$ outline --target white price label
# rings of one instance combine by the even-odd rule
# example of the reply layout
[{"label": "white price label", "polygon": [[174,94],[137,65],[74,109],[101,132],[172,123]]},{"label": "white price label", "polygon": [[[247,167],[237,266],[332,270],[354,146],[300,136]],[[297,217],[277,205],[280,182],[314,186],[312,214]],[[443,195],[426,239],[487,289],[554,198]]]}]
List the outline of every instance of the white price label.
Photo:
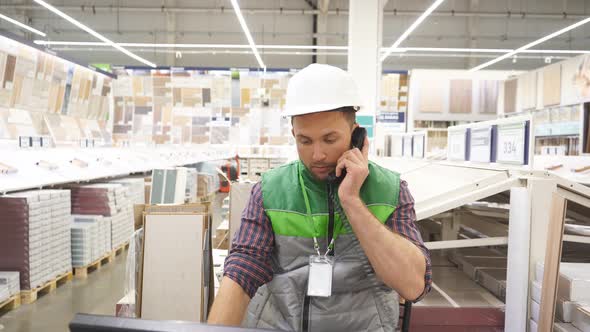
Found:
[{"label": "white price label", "polygon": [[463,161],[465,160],[466,138],[466,132],[464,129],[463,131],[449,132],[449,154],[448,158],[451,160],[456,160]]},{"label": "white price label", "polygon": [[416,158],[424,158],[424,146],[425,136],[423,135],[415,135],[417,136],[413,136],[413,157]]},{"label": "white price label", "polygon": [[486,127],[488,128],[474,129],[471,130],[470,148],[470,161],[489,163],[491,154],[491,127]]},{"label": "white price label", "polygon": [[508,163],[521,165],[525,163],[525,122],[521,123],[498,126],[497,156],[497,163]]},{"label": "white price label", "polygon": [[412,145],[413,147],[412,141],[412,137],[403,137],[403,156],[406,157],[411,157],[412,155]]}]

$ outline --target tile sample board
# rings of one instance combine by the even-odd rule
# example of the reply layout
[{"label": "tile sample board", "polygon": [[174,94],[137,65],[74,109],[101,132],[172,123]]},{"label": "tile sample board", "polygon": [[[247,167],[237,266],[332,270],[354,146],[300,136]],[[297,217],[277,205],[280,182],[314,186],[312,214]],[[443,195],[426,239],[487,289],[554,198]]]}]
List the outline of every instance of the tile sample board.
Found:
[{"label": "tile sample board", "polygon": [[559,105],[561,101],[561,64],[558,63],[547,67],[543,68],[542,72],[543,88],[543,106],[550,106]]},{"label": "tile sample board", "polygon": [[478,82],[479,86],[479,98],[478,109],[479,113],[492,114],[497,114],[497,108],[499,92],[499,81],[493,80],[482,80]]},{"label": "tile sample board", "polygon": [[536,108],[537,80],[537,71],[533,72],[529,72],[525,74],[519,76],[517,80],[518,88],[517,92],[519,105],[518,110],[521,111]]},{"label": "tile sample board", "polygon": [[450,113],[472,113],[472,80],[466,79],[454,79],[450,81]]},{"label": "tile sample board", "polygon": [[446,97],[448,93],[448,89],[444,89],[448,86],[448,81],[440,79],[427,83],[422,81],[419,87],[419,113],[444,113],[446,106]]},{"label": "tile sample board", "polygon": [[516,103],[517,93],[518,81],[515,79],[505,80],[504,87],[504,113],[512,113],[516,112]]},{"label": "tile sample board", "polygon": [[204,316],[202,312],[205,294],[203,289],[204,279],[203,273],[206,225],[207,220],[204,215],[190,214],[165,214],[161,215],[149,214],[145,216],[142,284],[141,291],[141,315],[142,319],[201,321]]},{"label": "tile sample board", "polygon": [[180,168],[168,169],[155,169],[153,172],[152,185],[150,197],[150,204],[180,204],[184,203],[186,190],[187,178],[187,168],[178,167]]}]

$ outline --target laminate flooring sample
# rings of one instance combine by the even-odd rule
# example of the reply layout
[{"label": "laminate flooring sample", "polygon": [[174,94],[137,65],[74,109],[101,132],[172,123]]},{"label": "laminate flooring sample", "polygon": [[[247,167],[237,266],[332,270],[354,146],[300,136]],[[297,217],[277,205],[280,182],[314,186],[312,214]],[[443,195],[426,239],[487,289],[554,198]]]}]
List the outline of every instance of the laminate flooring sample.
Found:
[{"label": "laminate flooring sample", "polygon": [[472,105],[472,80],[450,80],[450,113],[471,113]]},{"label": "laminate flooring sample", "polygon": [[204,215],[182,215],[152,215],[148,214],[145,221],[144,232],[145,231],[142,283],[141,317],[145,319],[201,321],[204,294],[203,289],[204,236],[206,228]]},{"label": "laminate flooring sample", "polygon": [[517,89],[518,85],[516,79],[513,79],[505,81],[504,86],[505,91],[504,94],[504,113],[514,113],[516,110],[516,103]]},{"label": "laminate flooring sample", "polygon": [[490,114],[496,114],[497,112],[498,97],[499,91],[499,81],[493,80],[483,80],[479,82],[479,113]]},{"label": "laminate flooring sample", "polygon": [[542,72],[543,78],[543,106],[551,106],[560,104],[561,100],[561,64],[556,64],[551,66],[546,67]]}]

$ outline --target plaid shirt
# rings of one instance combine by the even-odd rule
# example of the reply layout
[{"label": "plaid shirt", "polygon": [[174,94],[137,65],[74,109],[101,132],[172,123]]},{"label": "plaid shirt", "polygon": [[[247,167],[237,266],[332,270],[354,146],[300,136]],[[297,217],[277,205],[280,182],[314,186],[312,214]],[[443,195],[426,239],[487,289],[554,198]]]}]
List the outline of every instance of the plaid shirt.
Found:
[{"label": "plaid shirt", "polygon": [[[273,277],[273,271],[270,264],[274,246],[274,234],[271,223],[264,210],[261,184],[257,182],[252,189],[250,200],[242,215],[240,227],[233,240],[231,249],[224,266],[224,274],[242,287],[247,294],[252,298],[259,287],[271,281]],[[425,288],[422,294],[416,301],[422,299],[424,295],[428,293],[431,287],[432,275],[431,261],[429,251],[425,246],[415,223],[416,219],[414,207],[414,200],[410,193],[406,181],[401,181],[398,206],[386,222],[386,226],[416,245],[423,253],[426,261]]]}]

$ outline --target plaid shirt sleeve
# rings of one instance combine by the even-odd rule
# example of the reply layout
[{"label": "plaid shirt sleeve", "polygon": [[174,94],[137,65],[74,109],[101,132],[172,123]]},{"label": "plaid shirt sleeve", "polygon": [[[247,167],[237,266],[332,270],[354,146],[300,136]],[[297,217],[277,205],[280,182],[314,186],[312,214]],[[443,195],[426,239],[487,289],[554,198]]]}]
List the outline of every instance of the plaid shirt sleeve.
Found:
[{"label": "plaid shirt sleeve", "polygon": [[401,181],[397,208],[387,221],[386,225],[394,231],[408,240],[418,247],[424,255],[426,264],[426,269],[424,278],[425,284],[425,288],[422,294],[414,302],[420,301],[431,289],[432,277],[432,273],[431,260],[429,251],[425,246],[416,224],[416,216],[414,208],[414,200],[405,181]]},{"label": "plaid shirt sleeve", "polygon": [[256,293],[259,287],[271,281],[273,277],[273,272],[270,263],[272,254],[274,247],[274,235],[271,223],[264,211],[261,184],[258,183],[253,186],[248,204],[242,214],[240,227],[235,236],[232,242],[232,247],[224,264],[224,276],[228,277],[241,286],[244,291],[252,298]]}]

